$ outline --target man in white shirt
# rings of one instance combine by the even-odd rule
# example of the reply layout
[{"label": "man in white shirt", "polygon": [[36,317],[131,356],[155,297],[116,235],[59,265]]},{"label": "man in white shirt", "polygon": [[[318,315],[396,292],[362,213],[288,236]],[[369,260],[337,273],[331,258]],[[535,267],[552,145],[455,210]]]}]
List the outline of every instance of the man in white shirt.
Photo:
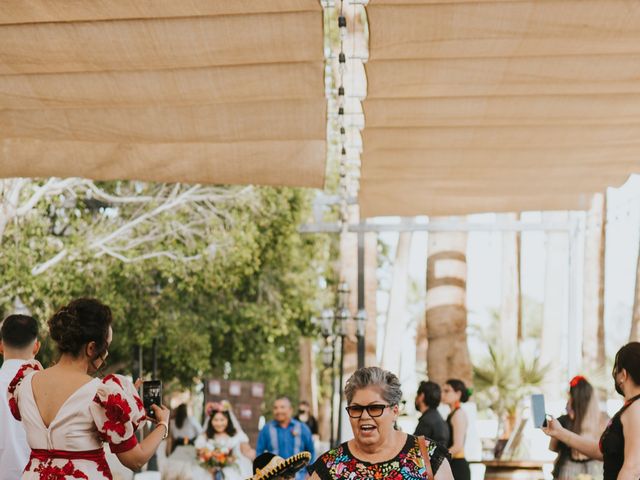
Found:
[{"label": "man in white shirt", "polygon": [[38,331],[38,322],[30,316],[22,315],[10,315],[2,323],[0,330],[0,352],[3,356],[4,361],[0,370],[0,480],[15,480],[20,478],[29,458],[30,450],[22,424],[14,419],[8,406],[7,393],[8,385],[25,362],[34,358],[41,346],[37,339]]}]

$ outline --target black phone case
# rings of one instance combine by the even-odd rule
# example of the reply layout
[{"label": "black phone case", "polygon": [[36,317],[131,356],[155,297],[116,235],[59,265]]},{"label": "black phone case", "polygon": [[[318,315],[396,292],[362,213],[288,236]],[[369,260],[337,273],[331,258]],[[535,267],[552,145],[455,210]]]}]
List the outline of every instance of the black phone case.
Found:
[{"label": "black phone case", "polygon": [[143,383],[142,392],[142,397],[143,403],[147,416],[151,418],[155,418],[155,414],[151,406],[153,404],[160,406],[161,405],[162,389],[162,383],[159,381],[149,381]]}]

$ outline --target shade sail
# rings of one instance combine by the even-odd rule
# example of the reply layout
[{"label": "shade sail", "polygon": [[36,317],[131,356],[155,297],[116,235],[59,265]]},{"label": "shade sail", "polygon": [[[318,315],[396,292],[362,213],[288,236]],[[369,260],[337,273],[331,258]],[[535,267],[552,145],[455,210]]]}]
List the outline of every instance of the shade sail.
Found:
[{"label": "shade sail", "polygon": [[326,103],[324,82],[323,11],[318,0],[191,0],[185,3],[168,0],[81,2],[74,0],[6,0],[0,10],[0,176],[84,176],[97,179],[131,179],[201,183],[245,183],[323,187],[326,150]]},{"label": "shade sail", "polygon": [[362,175],[360,186],[361,215],[443,215],[493,211],[587,208],[590,194],[624,182],[628,175],[640,169],[640,3],[630,0],[371,0],[367,8],[370,40],[367,68],[368,93],[363,105],[366,126],[363,132]]}]

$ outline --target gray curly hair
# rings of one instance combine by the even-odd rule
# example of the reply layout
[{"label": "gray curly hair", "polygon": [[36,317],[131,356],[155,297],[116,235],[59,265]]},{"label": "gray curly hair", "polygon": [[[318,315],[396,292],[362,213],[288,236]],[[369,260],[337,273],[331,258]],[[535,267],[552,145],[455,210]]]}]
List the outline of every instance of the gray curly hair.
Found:
[{"label": "gray curly hair", "polygon": [[351,403],[353,397],[358,390],[369,387],[378,387],[384,400],[391,405],[398,405],[402,398],[401,384],[397,376],[391,372],[377,367],[365,367],[359,369],[347,380],[344,392],[348,403]]}]

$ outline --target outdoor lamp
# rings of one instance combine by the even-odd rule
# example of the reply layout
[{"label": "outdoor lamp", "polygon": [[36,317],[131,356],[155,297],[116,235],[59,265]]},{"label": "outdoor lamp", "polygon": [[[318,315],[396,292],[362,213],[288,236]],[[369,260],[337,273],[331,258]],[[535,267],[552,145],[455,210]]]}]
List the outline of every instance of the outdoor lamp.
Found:
[{"label": "outdoor lamp", "polygon": [[338,327],[338,331],[339,335],[343,336],[347,335],[347,325],[351,317],[350,311],[344,307],[338,310],[337,315]]},{"label": "outdoor lamp", "polygon": [[334,313],[332,309],[324,309],[321,315],[320,328],[321,326],[321,333],[324,338],[328,338],[332,335],[334,319]]}]

